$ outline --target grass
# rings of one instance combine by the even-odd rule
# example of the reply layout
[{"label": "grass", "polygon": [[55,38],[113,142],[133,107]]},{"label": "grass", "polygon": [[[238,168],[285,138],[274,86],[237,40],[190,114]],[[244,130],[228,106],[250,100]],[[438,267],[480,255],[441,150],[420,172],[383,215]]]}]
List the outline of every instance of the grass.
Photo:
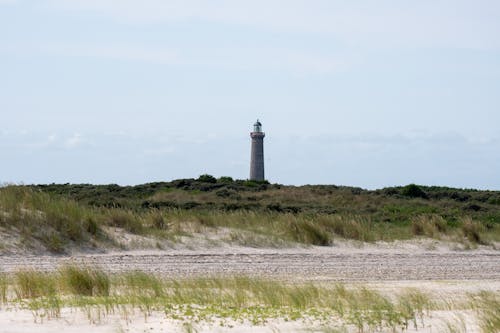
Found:
[{"label": "grass", "polygon": [[7,278],[4,273],[0,274],[0,305],[5,303],[7,302],[7,298],[8,282]]},{"label": "grass", "polygon": [[[257,325],[263,324],[270,319],[278,318],[288,321],[301,321],[312,322],[327,333],[350,328],[360,332],[385,330],[404,331],[411,327],[417,329],[423,328],[434,310],[449,310],[449,305],[436,301],[429,295],[415,289],[405,289],[389,297],[366,287],[332,283],[289,283],[281,281],[241,276],[205,278],[191,278],[179,280],[164,278],[138,271],[110,275],[97,268],[66,266],[54,272],[20,271],[2,277],[4,292],[3,303],[17,306],[32,311],[36,321],[59,317],[62,308],[71,308],[84,312],[90,322],[98,322],[110,314],[120,314],[125,319],[137,309],[146,318],[154,313],[163,313],[166,318],[188,322],[187,326],[205,322],[225,325],[229,322],[247,322]],[[486,333],[498,332],[500,324],[497,312],[500,304],[498,292],[482,292],[470,296],[470,301],[454,306],[464,310],[473,309],[477,314],[482,331]],[[446,325],[451,332],[457,327],[449,321]]]},{"label": "grass", "polygon": [[[357,328],[361,331],[365,328],[377,329],[385,327],[398,328],[405,326],[405,321],[418,317],[428,304],[421,301],[425,296],[410,298],[402,295],[399,299],[405,299],[405,305],[401,306],[399,301],[393,302],[377,292],[363,288],[348,289],[344,285],[318,286],[311,284],[289,284],[277,281],[251,278],[242,276],[221,278],[197,278],[181,280],[164,279],[141,272],[131,272],[111,276],[95,268],[78,268],[74,266],[66,266],[56,272],[46,273],[31,271],[20,271],[7,278],[6,285],[15,292],[7,292],[6,302],[17,303],[39,315],[51,317],[56,317],[62,307],[74,307],[88,313],[92,320],[127,307],[139,309],[146,317],[154,311],[161,311],[169,318],[186,318],[194,322],[209,321],[216,317],[225,319],[246,320],[258,325],[270,318],[284,318],[291,320],[314,318],[326,324],[332,319],[339,320]],[[103,293],[102,280],[106,281]]]},{"label": "grass", "polygon": [[105,273],[100,270],[87,267],[81,268],[74,266],[66,266],[61,269],[60,272],[61,279],[67,291],[75,295],[88,296],[105,296],[109,295],[110,283],[109,278]]},{"label": "grass", "polygon": [[25,243],[28,247],[32,239],[36,239],[43,243],[48,249],[54,252],[62,252],[67,244],[71,242],[80,243],[86,242],[90,239],[99,235],[100,227],[95,218],[96,214],[93,208],[83,206],[72,200],[54,196],[36,191],[20,186],[8,186],[0,189],[0,225],[17,231],[25,239]]},{"label": "grass", "polygon": [[22,270],[15,273],[15,287],[14,291],[18,299],[31,298],[38,298],[38,297],[55,295],[56,291],[56,282],[52,275],[48,273],[41,272],[37,272],[33,270]]},{"label": "grass", "polygon": [[[226,227],[232,231],[229,241],[252,246],[281,246],[292,243],[325,246],[333,244],[336,239],[351,239],[363,242],[386,241],[424,237],[457,241],[472,247],[500,242],[500,207],[495,200],[500,196],[495,192],[456,191],[447,196],[439,197],[440,190],[435,193],[429,190],[425,197],[407,197],[415,190],[393,194],[389,190],[379,192],[327,186],[283,187],[279,185],[259,184],[249,187],[242,183],[231,182],[202,184],[184,180],[170,183],[167,187],[158,186],[128,187],[111,186],[105,187],[109,192],[105,200],[99,192],[90,192],[86,186],[66,185],[52,185],[35,187],[21,186],[7,186],[0,189],[0,227],[19,235],[28,249],[35,239],[50,251],[62,253],[73,246],[113,245],[105,231],[106,227],[118,227],[135,234],[171,240],[181,235],[187,235],[197,232],[216,231]],[[111,199],[116,200],[115,204],[108,204]],[[180,189],[172,184],[183,184]]]},{"label": "grass", "polygon": [[475,295],[471,295],[473,306],[478,315],[479,321],[480,326],[483,332],[487,333],[491,333],[500,332],[500,317],[499,313],[500,305],[500,294],[496,293],[483,291]]}]

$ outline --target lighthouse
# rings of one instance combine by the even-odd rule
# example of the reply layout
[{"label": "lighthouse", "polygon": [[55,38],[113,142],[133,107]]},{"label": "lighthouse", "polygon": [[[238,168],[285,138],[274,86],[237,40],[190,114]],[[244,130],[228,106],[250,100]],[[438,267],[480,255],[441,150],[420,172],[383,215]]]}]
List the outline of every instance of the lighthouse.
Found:
[{"label": "lighthouse", "polygon": [[262,125],[258,119],[254,125],[253,131],[250,134],[252,140],[251,147],[251,153],[250,176],[250,180],[262,181],[265,180],[264,171],[264,147],[263,140],[266,134],[262,130]]}]

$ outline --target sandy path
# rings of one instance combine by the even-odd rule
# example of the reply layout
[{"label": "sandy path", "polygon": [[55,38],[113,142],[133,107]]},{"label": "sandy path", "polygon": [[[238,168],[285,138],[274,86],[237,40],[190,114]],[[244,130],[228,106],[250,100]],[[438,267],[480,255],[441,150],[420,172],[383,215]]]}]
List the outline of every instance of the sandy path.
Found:
[{"label": "sandy path", "polygon": [[246,248],[232,249],[223,248],[202,251],[181,250],[148,252],[126,252],[106,254],[66,256],[22,256],[16,255],[0,256],[0,271],[11,272],[22,267],[44,270],[52,270],[65,263],[70,262],[98,265],[108,271],[115,272],[131,270],[140,270],[153,272],[172,277],[243,274],[299,280],[370,281],[407,280],[500,280],[500,251],[478,251],[444,252],[423,251],[415,253],[411,251],[372,251],[368,250],[338,251],[334,248],[293,249],[279,250],[271,249],[267,250]]}]

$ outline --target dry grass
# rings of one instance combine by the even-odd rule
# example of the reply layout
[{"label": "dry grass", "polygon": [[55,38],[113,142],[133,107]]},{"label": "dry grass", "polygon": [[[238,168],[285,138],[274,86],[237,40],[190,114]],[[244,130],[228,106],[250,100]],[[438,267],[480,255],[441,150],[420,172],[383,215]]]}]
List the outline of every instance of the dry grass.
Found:
[{"label": "dry grass", "polygon": [[445,234],[448,228],[447,223],[440,215],[430,214],[432,215],[422,215],[412,218],[412,231],[414,235],[421,236],[427,236],[433,238],[439,237],[440,235]]},{"label": "dry grass", "polygon": [[469,217],[463,217],[461,220],[462,224],[461,229],[463,233],[464,237],[466,237],[470,242],[480,244],[486,244],[485,238],[483,235],[485,231],[484,226],[476,221],[473,220]]}]

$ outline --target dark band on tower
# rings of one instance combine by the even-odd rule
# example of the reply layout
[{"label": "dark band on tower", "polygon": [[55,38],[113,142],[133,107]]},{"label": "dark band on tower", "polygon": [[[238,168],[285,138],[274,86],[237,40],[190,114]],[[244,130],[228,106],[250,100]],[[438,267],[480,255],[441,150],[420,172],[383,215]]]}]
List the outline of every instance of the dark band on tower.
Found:
[{"label": "dark band on tower", "polygon": [[264,169],[264,147],[263,140],[266,134],[262,130],[262,125],[258,119],[254,126],[254,130],[250,134],[252,140],[251,149],[250,181],[251,180],[261,181],[265,180]]}]

